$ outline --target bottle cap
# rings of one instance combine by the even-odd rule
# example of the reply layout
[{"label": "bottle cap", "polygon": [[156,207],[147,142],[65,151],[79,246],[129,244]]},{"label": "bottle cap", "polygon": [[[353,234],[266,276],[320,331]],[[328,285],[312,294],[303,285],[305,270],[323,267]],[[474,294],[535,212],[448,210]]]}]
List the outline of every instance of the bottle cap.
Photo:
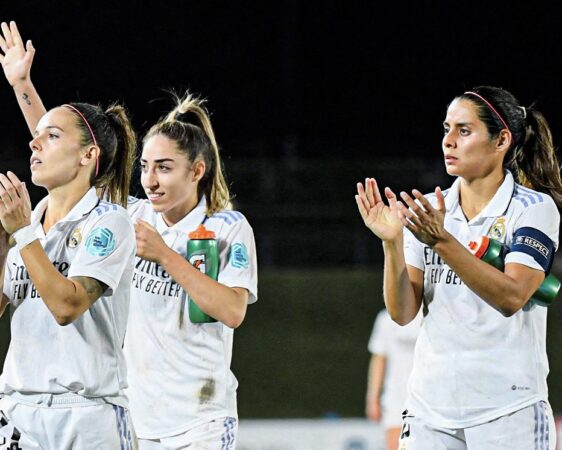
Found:
[{"label": "bottle cap", "polygon": [[477,258],[481,259],[486,252],[490,244],[490,238],[487,236],[482,236],[476,241],[469,241],[468,248]]},{"label": "bottle cap", "polygon": [[215,237],[215,233],[211,230],[207,230],[203,224],[200,224],[197,228],[197,229],[192,232],[189,233],[188,236],[190,240],[212,239],[216,238]]}]

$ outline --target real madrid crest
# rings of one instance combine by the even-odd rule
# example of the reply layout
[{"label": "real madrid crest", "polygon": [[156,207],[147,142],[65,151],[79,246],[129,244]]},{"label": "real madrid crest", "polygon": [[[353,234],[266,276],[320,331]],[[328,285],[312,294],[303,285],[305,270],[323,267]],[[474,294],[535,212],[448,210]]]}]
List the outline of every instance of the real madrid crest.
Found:
[{"label": "real madrid crest", "polygon": [[69,248],[73,248],[77,247],[80,243],[82,239],[82,237],[81,232],[79,228],[75,228],[68,239],[67,244]]},{"label": "real madrid crest", "polygon": [[497,219],[496,219],[494,223],[492,225],[488,234],[489,236],[498,240],[502,240],[505,235],[506,231],[505,221],[505,217],[501,217]]}]

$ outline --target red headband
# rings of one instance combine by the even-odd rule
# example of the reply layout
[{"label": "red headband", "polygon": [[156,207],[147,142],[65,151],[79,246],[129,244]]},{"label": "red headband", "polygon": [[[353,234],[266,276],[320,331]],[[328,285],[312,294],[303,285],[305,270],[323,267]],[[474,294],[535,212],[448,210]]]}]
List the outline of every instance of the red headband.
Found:
[{"label": "red headband", "polygon": [[484,98],[479,94],[472,91],[468,91],[464,92],[464,95],[472,95],[477,97],[485,103],[489,108],[489,109],[493,111],[500,120],[506,129],[511,133],[510,129],[506,122],[493,106]]},{"label": "red headband", "polygon": [[[75,112],[80,116],[87,127],[89,131],[94,144],[94,145],[99,147],[92,128],[83,114],[75,107],[69,104],[64,104],[63,107],[67,107],[71,109]],[[99,172],[99,152],[96,158],[96,166],[95,175],[97,178],[97,176]]]}]

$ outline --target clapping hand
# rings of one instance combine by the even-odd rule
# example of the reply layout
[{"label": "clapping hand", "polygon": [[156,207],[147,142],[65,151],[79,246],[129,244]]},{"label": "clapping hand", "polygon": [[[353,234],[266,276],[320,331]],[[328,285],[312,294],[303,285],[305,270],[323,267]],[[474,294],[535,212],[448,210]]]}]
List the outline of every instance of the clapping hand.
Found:
[{"label": "clapping hand", "polygon": [[30,224],[31,222],[31,202],[29,194],[24,183],[21,182],[15,174],[8,171],[6,175],[0,173],[0,222],[5,232],[12,234],[16,231]]},{"label": "clapping hand", "polygon": [[424,195],[416,189],[412,190],[412,197],[405,192],[401,192],[400,196],[403,202],[398,202],[398,215],[403,225],[411,231],[417,239],[431,247],[446,236],[447,232],[444,228],[444,219],[446,210],[444,196],[440,188],[438,186],[435,190],[437,204],[434,208]]},{"label": "clapping hand", "polygon": [[385,188],[384,193],[389,205],[383,202],[376,180],[372,178],[366,178],[364,187],[362,183],[357,183],[357,194],[355,197],[358,208],[365,225],[378,237],[384,241],[393,241],[402,235],[402,230],[403,224],[398,215],[398,203],[395,195],[389,188]]}]

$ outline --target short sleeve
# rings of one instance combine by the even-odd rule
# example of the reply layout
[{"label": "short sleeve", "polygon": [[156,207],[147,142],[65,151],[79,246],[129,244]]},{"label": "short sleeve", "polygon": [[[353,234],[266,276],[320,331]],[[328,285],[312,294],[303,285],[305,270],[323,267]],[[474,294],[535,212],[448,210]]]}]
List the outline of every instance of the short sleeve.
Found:
[{"label": "short sleeve", "polygon": [[385,308],[377,314],[369,341],[368,348],[371,354],[385,355],[388,351],[387,338],[387,334],[385,331],[385,323],[389,318],[388,313]]},{"label": "short sleeve", "polygon": [[218,282],[227,286],[244,288],[249,291],[249,296],[248,303],[254,303],[257,299],[257,262],[255,241],[253,231],[246,218],[234,223],[225,236],[226,245],[221,246],[221,252],[220,256],[221,266],[218,276]]},{"label": "short sleeve", "polygon": [[423,271],[425,270],[423,244],[415,238],[415,237],[405,226],[403,230],[404,248],[404,255],[406,264],[417,268]]},{"label": "short sleeve", "polygon": [[[538,230],[545,235],[552,241],[555,250],[558,248],[559,238],[560,214],[553,200],[549,197],[545,197],[545,201],[531,205],[523,211],[516,223],[513,230],[514,236],[521,228],[530,228]],[[519,251],[511,251],[506,255],[505,264],[512,263],[518,263],[544,272],[544,268],[529,254]]]},{"label": "short sleeve", "polygon": [[133,225],[125,210],[117,207],[102,214],[90,223],[84,235],[76,256],[73,260],[69,269],[68,277],[83,276],[95,279],[107,285],[110,290],[103,295],[111,295],[116,288],[125,270],[136,250],[135,234]]},{"label": "short sleeve", "polygon": [[17,252],[16,248],[10,249],[6,259],[4,271],[3,286],[3,294],[12,302],[11,284],[12,276],[12,261],[14,256],[14,252]]},{"label": "short sleeve", "polygon": [[127,211],[130,217],[134,217],[138,214],[139,214],[143,207],[145,203],[145,200],[137,198],[132,196],[128,196],[127,201]]}]

